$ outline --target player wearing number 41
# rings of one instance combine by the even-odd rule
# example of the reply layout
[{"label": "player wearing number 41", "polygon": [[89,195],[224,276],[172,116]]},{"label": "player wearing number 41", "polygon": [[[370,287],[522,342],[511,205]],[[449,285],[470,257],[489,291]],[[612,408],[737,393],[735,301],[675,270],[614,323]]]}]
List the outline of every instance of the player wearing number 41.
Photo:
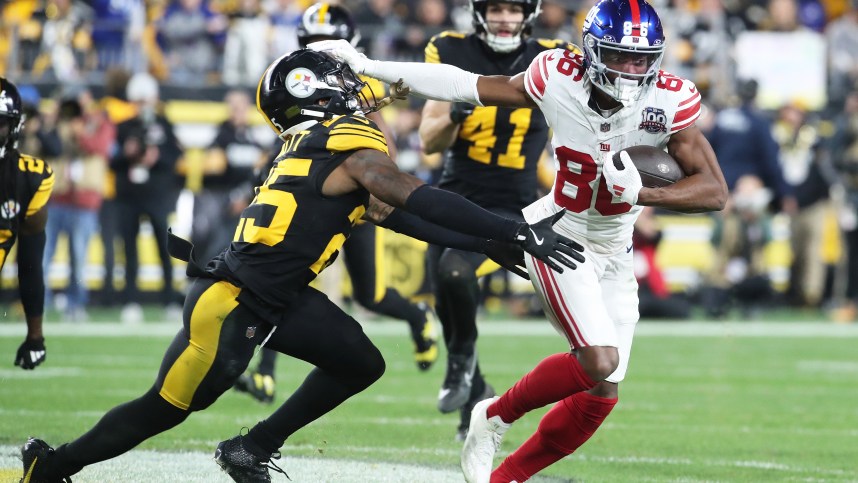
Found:
[{"label": "player wearing number 41", "polygon": [[[423,108],[420,133],[425,149],[429,153],[446,150],[444,167],[438,187],[459,194],[493,213],[520,219],[522,209],[537,199],[537,167],[548,140],[548,127],[541,113],[531,108],[474,107],[468,104],[430,101]],[[477,351],[477,313],[480,301],[479,277],[492,273],[499,268],[482,254],[431,245],[427,256],[433,279],[437,313],[441,323],[448,355],[446,372],[436,405],[442,413],[458,411],[460,416],[456,439],[465,440],[473,406],[481,400],[495,395],[494,389],[484,378],[480,370]],[[475,33],[444,32],[432,38],[426,48],[426,62],[454,65],[484,75],[511,75],[521,71],[540,53],[557,48],[579,52],[575,46],[564,41],[532,38],[529,33],[540,12],[541,0],[469,0]]]},{"label": "player wearing number 41", "polygon": [[572,268],[582,261],[581,246],[552,231],[552,224],[559,215],[531,224],[497,216],[452,193],[426,186],[418,179],[400,171],[388,155],[385,137],[364,113],[382,107],[388,99],[376,101],[349,67],[315,51],[299,50],[274,61],[263,74],[257,90],[257,107],[284,144],[266,180],[256,190],[256,198],[243,212],[231,245],[202,268],[196,263],[191,244],[171,235],[169,245],[172,256],[188,261],[189,287],[184,307],[183,325],[167,350],[154,385],[141,397],[111,409],[87,434],[54,450],[42,440],[30,438],[22,449],[24,481],[61,481],[91,464],[120,455],[145,440],[183,422],[192,412],[206,409],[233,384],[247,366],[258,344],[303,360],[315,366],[297,390],[266,419],[245,433],[226,440],[217,445],[215,460],[236,482],[267,482],[272,459],[288,437],[375,382],[386,369],[383,357],[356,321],[308,284],[333,261],[359,218],[435,243],[485,253],[502,265],[523,274],[523,250],[562,272],[562,265]]},{"label": "player wearing number 41", "polygon": [[16,352],[14,364],[30,371],[47,359],[42,328],[45,291],[42,261],[46,240],[45,229],[47,218],[47,205],[54,183],[54,175],[51,167],[42,160],[18,152],[18,139],[24,124],[24,115],[21,97],[16,86],[5,78],[0,76],[0,204],[0,268],[1,270],[12,247],[18,238],[18,252],[17,257],[19,288],[27,325],[27,336]]},{"label": "player wearing number 41", "polygon": [[[547,357],[500,397],[476,404],[462,453],[462,468],[468,482],[523,482],[547,466],[575,451],[596,431],[617,402],[618,386],[626,374],[638,311],[637,287],[632,266],[631,240],[634,222],[644,204],[682,212],[703,212],[723,209],[728,190],[712,149],[695,124],[701,110],[700,95],[693,83],[659,70],[665,44],[661,22],[654,8],[643,0],[602,0],[591,9],[583,24],[583,56],[559,49],[539,54],[523,72],[513,76],[480,76],[449,65],[385,62],[367,59],[343,42],[311,43],[310,48],[326,51],[350,64],[355,71],[389,82],[404,80],[414,93],[430,99],[512,107],[539,107],[553,131],[552,146],[558,171],[552,192],[523,210],[525,220],[535,220],[566,209],[556,229],[584,244],[587,261],[574,271],[554,274],[539,261],[527,256],[528,272],[551,322],[567,340],[572,351]],[[613,153],[638,144],[665,148],[677,160],[687,177],[663,188],[642,187],[640,175],[626,153],[622,153],[622,168],[609,161]],[[528,411],[554,403],[534,434],[493,471],[493,457],[507,428]]]}]

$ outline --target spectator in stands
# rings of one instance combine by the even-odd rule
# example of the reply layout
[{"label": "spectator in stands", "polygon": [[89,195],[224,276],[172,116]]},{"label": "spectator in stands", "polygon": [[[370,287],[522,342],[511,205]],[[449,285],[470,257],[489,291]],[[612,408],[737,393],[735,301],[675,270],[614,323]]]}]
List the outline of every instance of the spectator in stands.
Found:
[{"label": "spectator in stands", "polygon": [[826,29],[825,34],[827,39],[829,68],[828,72],[829,82],[829,105],[839,110],[844,106],[846,96],[849,94],[851,88],[858,83],[858,1],[851,0],[851,7],[839,18],[831,22]]},{"label": "spectator in stands", "polygon": [[173,0],[157,24],[158,42],[165,54],[170,74],[170,80],[182,83],[198,84],[206,79],[206,76],[217,69],[219,65],[219,50],[223,45],[228,20],[223,16],[211,11],[203,0]]},{"label": "spectator in stands", "polygon": [[819,151],[820,136],[817,127],[807,120],[806,112],[794,103],[782,107],[773,129],[774,136],[779,145],[779,157],[785,180],[791,185],[796,201],[796,209],[790,220],[790,241],[793,257],[790,269],[790,286],[787,299],[791,304],[804,306],[817,307],[821,304],[825,287],[826,269],[822,256],[824,226],[829,212],[829,181],[824,175],[822,163],[826,161]]},{"label": "spectator in stands", "polygon": [[251,99],[245,91],[231,90],[224,99],[229,111],[229,117],[220,125],[215,139],[206,153],[202,188],[194,197],[194,211],[191,237],[194,244],[198,260],[207,261],[227,247],[231,242],[242,211],[248,205],[248,197],[254,192],[252,183],[254,167],[267,160],[267,152],[260,141],[255,138],[249,122]]},{"label": "spectator in stands", "polygon": [[298,0],[277,0],[270,3],[271,5],[268,11],[271,27],[268,45],[270,46],[268,52],[269,60],[275,59],[287,52],[296,51],[299,47],[297,40],[297,29],[299,24],[304,10],[300,5]]},{"label": "spectator in stands", "polygon": [[91,5],[94,11],[91,36],[96,57],[98,70],[103,71],[110,67],[117,66],[122,66],[135,71],[143,66],[141,42],[146,20],[145,6],[143,0],[91,0]]},{"label": "spectator in stands", "polygon": [[[46,227],[46,245],[44,255],[44,272],[47,273],[55,253],[59,234],[66,233],[70,243],[70,275],[66,295],[65,320],[75,322],[88,320],[86,309],[89,299],[86,284],[86,271],[89,242],[98,229],[98,215],[104,188],[108,156],[115,140],[116,129],[103,112],[93,107],[95,103],[88,90],[82,89],[60,101],[55,132],[61,144],[61,153],[49,161],[54,170],[55,182],[54,191],[48,206],[48,219]],[[51,300],[51,289],[47,286],[46,301]]]},{"label": "spectator in stands", "polygon": [[779,208],[790,213],[795,212],[795,200],[792,195],[791,187],[786,183],[779,163],[777,142],[773,138],[770,121],[756,109],[754,104],[759,86],[755,80],[743,80],[738,83],[737,93],[740,103],[737,107],[724,109],[716,114],[713,127],[705,134],[717,156],[728,187],[732,192],[740,176],[753,175],[760,179],[773,194]]},{"label": "spectator in stands", "polygon": [[182,154],[182,149],[174,133],[172,125],[159,110],[159,87],[156,80],[149,74],[139,73],[130,78],[127,88],[127,99],[137,104],[138,112],[136,116],[118,126],[116,154],[111,161],[111,166],[116,174],[116,202],[119,231],[124,242],[125,260],[125,282],[124,305],[120,319],[125,323],[137,323],[142,321],[143,316],[137,284],[139,265],[137,246],[141,215],[146,215],[152,226],[159,253],[163,275],[161,303],[167,306],[167,318],[174,318],[176,310],[180,309],[179,299],[173,289],[173,275],[171,259],[167,251],[167,216],[175,209],[179,186],[175,170],[176,162]]},{"label": "spectator in stands", "polygon": [[634,253],[634,272],[639,285],[638,293],[640,318],[644,319],[648,318],[661,319],[688,319],[691,307],[689,301],[684,297],[671,293],[661,268],[656,261],[656,254],[662,235],[653,207],[645,207],[636,221],[634,227],[633,241]]},{"label": "spectator in stands", "polygon": [[223,82],[230,86],[255,86],[259,81],[259,77],[268,65],[270,60],[268,54],[268,40],[271,23],[260,7],[259,0],[240,0],[237,8],[230,17],[230,24],[227,32],[223,58]]},{"label": "spectator in stands", "polygon": [[49,69],[56,80],[67,82],[79,79],[86,55],[91,43],[89,32],[92,19],[92,11],[83,1],[73,0],[54,0],[46,7],[47,17],[42,29],[41,51],[33,69],[37,75],[43,71]]},{"label": "spectator in stands", "polygon": [[[103,248],[103,258],[104,274],[100,302],[104,305],[114,305],[119,303],[114,294],[115,242],[118,229],[118,221],[116,211],[116,175],[112,168],[108,168],[105,178],[105,189],[99,216],[100,231]],[[106,72],[104,78],[104,96],[100,102],[100,106],[114,125],[118,125],[133,118],[137,112],[137,106],[126,99],[126,90],[130,75],[127,70],[120,68],[109,68]]]},{"label": "spectator in stands", "polygon": [[717,218],[711,241],[717,254],[702,295],[702,302],[707,315],[717,318],[726,316],[734,302],[738,305],[744,317],[750,317],[770,299],[772,291],[764,256],[764,248],[771,239],[770,216],[767,209],[772,197],[770,190],[765,187],[761,179],[753,175],[744,175],[736,181],[734,189],[721,218]]}]

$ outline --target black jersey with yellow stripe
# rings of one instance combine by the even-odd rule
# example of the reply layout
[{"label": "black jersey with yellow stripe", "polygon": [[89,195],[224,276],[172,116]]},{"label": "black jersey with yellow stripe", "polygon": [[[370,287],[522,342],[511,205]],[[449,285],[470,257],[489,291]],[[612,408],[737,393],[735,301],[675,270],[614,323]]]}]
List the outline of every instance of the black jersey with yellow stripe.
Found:
[{"label": "black jersey with yellow stripe", "polygon": [[208,269],[213,274],[238,281],[266,303],[276,307],[287,305],[294,294],[305,287],[336,258],[338,251],[366,210],[369,198],[368,190],[360,189],[342,196],[331,197],[322,195],[322,186],[327,177],[354,152],[363,149],[374,149],[388,154],[387,144],[383,135],[372,121],[360,116],[340,116],[293,135],[283,146],[266,179],[256,190],[256,197],[243,212],[230,247],[212,261]]},{"label": "black jersey with yellow stripe", "polygon": [[[456,192],[484,207],[494,207],[518,210],[534,201],[537,196],[537,165],[548,139],[549,128],[542,114],[537,110],[526,108],[513,109],[490,106],[477,108],[462,124],[453,145],[446,152],[440,187]],[[524,71],[538,54],[546,50],[565,48],[577,52],[577,47],[564,41],[527,38],[516,51],[502,54],[491,50],[476,33],[466,34],[447,31],[440,33],[431,39],[425,49],[425,62],[450,64],[481,75],[501,75],[512,76]]]},{"label": "black jersey with yellow stripe", "polygon": [[15,242],[18,234],[18,228],[25,218],[34,214],[44,207],[48,201],[54,184],[54,177],[53,172],[49,165],[42,160],[31,156],[19,153],[15,150],[10,150],[0,162],[0,198],[0,253],[0,269],[4,264],[7,256]]}]

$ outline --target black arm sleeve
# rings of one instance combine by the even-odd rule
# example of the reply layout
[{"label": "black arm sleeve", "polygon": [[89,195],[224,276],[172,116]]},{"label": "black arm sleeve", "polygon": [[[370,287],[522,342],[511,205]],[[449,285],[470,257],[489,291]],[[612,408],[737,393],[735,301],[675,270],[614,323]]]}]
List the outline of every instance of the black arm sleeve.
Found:
[{"label": "black arm sleeve", "polygon": [[18,243],[18,274],[20,295],[25,314],[30,317],[43,315],[44,308],[45,288],[42,261],[46,239],[45,231],[34,235],[20,236]]},{"label": "black arm sleeve", "polygon": [[492,239],[505,242],[515,242],[516,233],[524,223],[502,217],[481,208],[455,193],[435,188],[428,185],[423,185],[414,190],[406,201],[405,206],[406,210],[426,220],[453,230],[479,237]]},{"label": "black arm sleeve", "polygon": [[434,244],[462,250],[481,253],[485,243],[485,239],[457,232],[424,220],[417,216],[402,210],[396,209],[378,225],[396,232]]}]

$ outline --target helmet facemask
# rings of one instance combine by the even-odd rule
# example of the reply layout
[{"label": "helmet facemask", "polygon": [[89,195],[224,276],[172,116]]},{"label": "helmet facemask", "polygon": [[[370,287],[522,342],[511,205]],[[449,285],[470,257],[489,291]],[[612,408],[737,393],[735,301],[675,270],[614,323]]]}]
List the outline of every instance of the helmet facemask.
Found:
[{"label": "helmet facemask", "polygon": [[[584,49],[589,62],[587,72],[594,85],[613,98],[625,104],[640,99],[647,87],[656,81],[664,53],[664,44],[652,46],[642,45],[638,42],[647,43],[647,39],[643,37],[624,37],[623,42],[619,43],[597,38],[590,34],[584,36]],[[628,60],[629,56],[639,57],[646,60],[647,66],[646,72],[642,74],[633,74],[609,68],[607,64],[617,64],[623,59]],[[635,44],[630,40],[634,38]]]},{"label": "helmet facemask", "polygon": [[[500,53],[507,53],[516,50],[521,44],[524,35],[529,34],[536,19],[541,12],[541,0],[529,1],[502,1],[471,0],[469,3],[472,16],[472,22],[477,32],[482,34],[487,45],[494,51]],[[522,6],[524,15],[523,20],[511,36],[501,36],[496,34],[490,23],[486,20],[489,3],[506,3]]]}]

